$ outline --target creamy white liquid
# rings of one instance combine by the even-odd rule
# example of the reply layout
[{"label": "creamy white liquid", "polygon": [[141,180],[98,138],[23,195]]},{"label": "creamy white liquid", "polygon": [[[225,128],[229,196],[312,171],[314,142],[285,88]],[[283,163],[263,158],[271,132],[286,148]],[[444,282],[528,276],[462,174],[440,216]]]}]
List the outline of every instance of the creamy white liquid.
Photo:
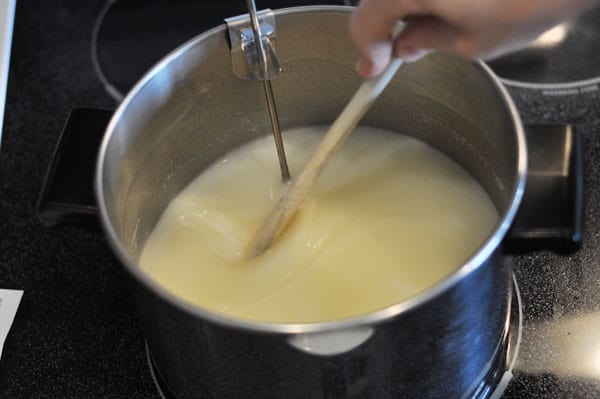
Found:
[{"label": "creamy white liquid", "polygon": [[[452,160],[425,144],[405,136],[373,128],[357,127],[320,177],[314,190],[283,234],[265,254],[248,261],[240,261],[240,254],[282,192],[282,184],[272,137],[267,137],[241,147],[212,165],[175,198],[165,211],[145,246],[140,259],[141,267],[168,290],[193,304],[231,316],[258,321],[298,323],[339,319],[372,312],[409,298],[440,281],[459,267],[485,240],[498,220],[498,214],[489,197],[473,178]],[[284,141],[292,175],[299,172],[326,131],[325,126],[290,130],[284,134]]]}]

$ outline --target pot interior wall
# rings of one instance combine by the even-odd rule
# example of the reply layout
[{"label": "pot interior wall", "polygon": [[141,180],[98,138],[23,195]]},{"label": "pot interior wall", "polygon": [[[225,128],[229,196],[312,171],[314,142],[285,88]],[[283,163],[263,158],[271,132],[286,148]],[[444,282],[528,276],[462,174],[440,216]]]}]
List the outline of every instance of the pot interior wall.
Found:
[{"label": "pot interior wall", "polygon": [[[226,28],[220,27],[189,43],[173,57],[163,63],[125,102],[111,132],[102,173],[105,200],[111,224],[131,256],[137,258],[147,237],[170,200],[212,162],[237,146],[259,136],[270,134],[270,126],[261,82],[240,80],[232,74]],[[502,215],[509,205],[516,181],[517,147],[512,120],[492,81],[478,64],[446,54],[434,54],[416,63],[404,65],[393,81],[366,116],[361,124],[385,128],[416,137],[438,148],[463,165],[486,188]],[[312,14],[309,8],[279,13],[277,17],[277,49],[283,71],[273,83],[282,128],[332,123],[361,82],[353,69],[357,54],[347,35],[348,12],[335,9]]]}]

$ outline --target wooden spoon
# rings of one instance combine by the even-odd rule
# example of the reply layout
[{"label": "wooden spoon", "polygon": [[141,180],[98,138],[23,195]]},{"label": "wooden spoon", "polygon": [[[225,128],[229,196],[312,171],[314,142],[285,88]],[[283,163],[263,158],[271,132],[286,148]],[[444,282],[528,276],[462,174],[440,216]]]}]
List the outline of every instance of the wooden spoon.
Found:
[{"label": "wooden spoon", "polygon": [[394,58],[382,73],[377,76],[365,80],[341,113],[331,126],[314,153],[301,172],[289,184],[281,198],[268,215],[243,252],[241,257],[248,259],[262,254],[280,234],[294,215],[298,208],[314,186],[316,179],[329,161],[375,100],[385,88],[393,77],[402,63],[401,58]]}]

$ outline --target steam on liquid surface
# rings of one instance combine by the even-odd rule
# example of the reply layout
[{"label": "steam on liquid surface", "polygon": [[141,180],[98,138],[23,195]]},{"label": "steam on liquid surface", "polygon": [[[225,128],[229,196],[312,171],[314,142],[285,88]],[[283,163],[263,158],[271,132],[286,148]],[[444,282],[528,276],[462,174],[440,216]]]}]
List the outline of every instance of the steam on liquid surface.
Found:
[{"label": "steam on liquid surface", "polygon": [[[340,319],[376,311],[406,299],[432,286],[454,271],[482,244],[498,220],[497,211],[487,194],[471,176],[453,161],[430,146],[403,135],[374,128],[357,127],[319,178],[316,187],[286,230],[264,255],[245,261],[239,260],[240,254],[266,215],[279,198],[283,189],[272,138],[266,137],[236,150],[212,165],[175,198],[166,210],[146,243],[140,259],[141,267],[168,290],[193,304],[238,318],[277,323],[301,323]],[[284,138],[292,175],[300,170],[326,131],[326,127],[309,127],[286,132]]]}]

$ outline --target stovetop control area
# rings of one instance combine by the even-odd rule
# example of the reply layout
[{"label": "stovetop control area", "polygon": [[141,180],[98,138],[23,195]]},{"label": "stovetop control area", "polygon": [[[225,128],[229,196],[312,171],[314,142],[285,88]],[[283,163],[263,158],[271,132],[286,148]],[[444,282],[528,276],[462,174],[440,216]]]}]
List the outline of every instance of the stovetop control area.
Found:
[{"label": "stovetop control area", "polygon": [[[161,394],[147,354],[141,328],[129,290],[129,277],[117,260],[100,232],[93,227],[65,226],[49,229],[38,219],[38,200],[66,119],[73,109],[83,107],[113,110],[139,77],[166,53],[188,39],[222,22],[225,17],[245,13],[244,1],[91,0],[84,2],[61,0],[17,0],[7,89],[0,151],[0,288],[25,291],[0,359],[0,397],[13,398],[50,397],[75,398],[88,397],[161,398]],[[565,23],[538,39],[530,48],[488,63],[508,89],[525,125],[570,125],[581,138],[584,200],[581,249],[563,254],[542,251],[514,256],[514,289],[504,376],[496,375],[495,385],[479,397],[508,398],[600,398],[600,172],[600,65],[597,61],[600,32],[597,22],[600,12],[596,9]],[[0,22],[0,101],[3,72],[7,70],[7,25]],[[323,3],[322,2],[256,1],[259,9]],[[10,13],[11,0],[0,3],[0,18]],[[354,2],[339,1],[327,4],[348,5]]]}]

